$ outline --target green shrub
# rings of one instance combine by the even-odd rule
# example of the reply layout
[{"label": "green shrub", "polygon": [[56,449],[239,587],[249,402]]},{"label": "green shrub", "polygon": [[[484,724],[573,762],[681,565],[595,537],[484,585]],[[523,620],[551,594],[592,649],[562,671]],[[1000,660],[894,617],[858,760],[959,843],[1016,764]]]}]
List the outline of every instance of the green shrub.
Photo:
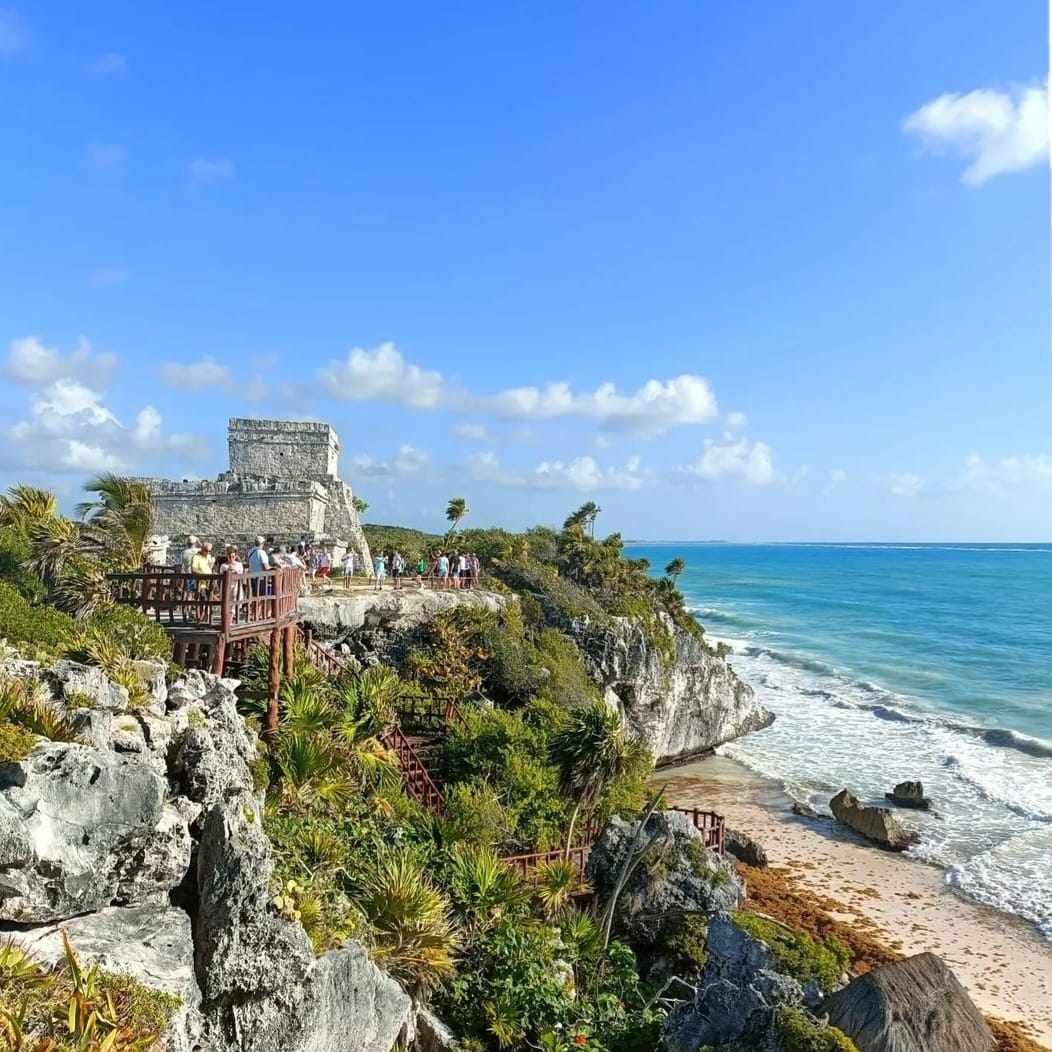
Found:
[{"label": "green shrub", "polygon": [[707,945],[708,927],[706,918],[702,915],[690,913],[683,913],[672,918],[666,926],[662,938],[661,955],[669,959],[672,974],[687,975],[700,973],[704,968],[707,958]]},{"label": "green shrub", "polygon": [[462,842],[490,847],[501,845],[507,841],[512,832],[514,821],[507,812],[493,787],[483,780],[473,779],[451,786],[446,795],[446,809],[440,825],[443,840],[453,843]]},{"label": "green shrub", "polygon": [[23,727],[5,721],[0,723],[0,764],[16,762],[25,758],[37,743],[37,736]]},{"label": "green shrub", "polygon": [[0,636],[32,656],[55,656],[62,653],[74,635],[75,623],[69,616],[47,606],[31,605],[13,585],[0,580]]},{"label": "green shrub", "polygon": [[784,1042],[785,1052],[858,1052],[857,1046],[841,1031],[834,1027],[821,1025],[810,1018],[805,1011],[796,1007],[782,1006],[777,1009],[775,1015],[775,1027]]},{"label": "green shrub", "polygon": [[0,528],[0,580],[12,586],[28,601],[36,603],[42,602],[45,596],[45,589],[39,577],[25,569],[24,565],[30,554],[28,538],[24,529],[14,524]]},{"label": "green shrub", "polygon": [[816,982],[823,991],[830,991],[838,985],[842,975],[851,965],[851,952],[845,945],[834,938],[822,941],[816,939],[806,932],[789,928],[773,920],[745,911],[735,913],[734,921],[742,930],[763,942],[786,972],[802,983]]},{"label": "green shrub", "polygon": [[125,655],[131,660],[155,660],[167,662],[172,659],[172,642],[166,631],[158,624],[133,607],[114,605],[107,605],[98,609],[86,619],[86,626],[120,642]]}]

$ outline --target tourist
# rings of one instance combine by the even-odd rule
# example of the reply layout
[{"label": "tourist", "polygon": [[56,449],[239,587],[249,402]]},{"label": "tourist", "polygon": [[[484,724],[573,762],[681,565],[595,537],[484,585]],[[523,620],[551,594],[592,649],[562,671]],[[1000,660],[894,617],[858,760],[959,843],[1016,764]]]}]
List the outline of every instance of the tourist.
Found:
[{"label": "tourist", "polygon": [[473,583],[473,586],[477,588],[479,585],[481,573],[481,565],[477,554],[473,553],[469,556]]},{"label": "tourist", "polygon": [[391,555],[391,571],[395,589],[398,590],[401,586],[401,580],[405,567],[405,562],[400,552],[396,549]]},{"label": "tourist", "polygon": [[458,569],[459,587],[464,588],[470,588],[471,583],[468,557],[466,553],[461,552],[458,557],[457,561]]},{"label": "tourist", "polygon": [[181,568],[183,573],[188,574],[192,572],[192,565],[194,557],[198,554],[199,546],[198,538],[191,534],[188,538],[188,545],[183,551],[181,555]]},{"label": "tourist", "polygon": [[237,603],[243,598],[242,593],[244,589],[243,577],[245,572],[245,568],[236,546],[230,545],[225,550],[219,572],[226,575],[227,584],[227,593],[231,602]]},{"label": "tourist", "polygon": [[353,551],[348,550],[344,557],[343,564],[343,571],[345,578],[352,578],[354,574],[355,564],[355,555]]},{"label": "tourist", "polygon": [[322,548],[318,554],[317,576],[326,579],[330,577],[332,566],[332,555],[326,548]]},{"label": "tourist", "polygon": [[375,591],[378,592],[382,591],[383,583],[386,573],[385,559],[382,552],[374,558]]},{"label": "tourist", "polygon": [[449,582],[450,563],[448,557],[444,552],[440,552],[437,560],[435,569],[440,588],[448,588]]},{"label": "tourist", "polygon": [[416,577],[418,588],[423,589],[423,579],[428,571],[428,564],[424,555],[421,555],[416,564]]}]

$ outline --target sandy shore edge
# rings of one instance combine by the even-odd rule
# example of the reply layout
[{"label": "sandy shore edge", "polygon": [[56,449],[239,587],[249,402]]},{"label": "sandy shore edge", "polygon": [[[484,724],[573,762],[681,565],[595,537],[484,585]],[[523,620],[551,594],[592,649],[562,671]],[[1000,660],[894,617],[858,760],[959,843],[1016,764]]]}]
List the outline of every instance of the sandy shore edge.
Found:
[{"label": "sandy shore edge", "polygon": [[837,902],[843,907],[836,919],[875,931],[890,948],[905,955],[929,951],[945,959],[983,1013],[1020,1024],[1033,1039],[1052,1049],[1052,944],[1023,921],[964,899],[947,887],[941,869],[895,854],[881,851],[832,822],[800,818],[791,812],[789,800],[774,786],[733,761],[722,757],[711,757],[657,772],[654,783],[667,785],[668,802],[683,806],[700,806],[724,814],[729,826],[754,836],[766,849],[771,863],[802,889]]}]

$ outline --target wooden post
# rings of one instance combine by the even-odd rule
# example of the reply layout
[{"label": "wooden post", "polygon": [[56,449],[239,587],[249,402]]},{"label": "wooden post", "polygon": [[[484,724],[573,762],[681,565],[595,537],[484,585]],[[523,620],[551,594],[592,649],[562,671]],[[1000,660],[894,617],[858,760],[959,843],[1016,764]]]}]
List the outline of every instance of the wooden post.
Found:
[{"label": "wooden post", "polygon": [[294,672],[295,650],[295,639],[296,627],[295,623],[290,623],[284,629],[284,676],[286,681],[290,680]]},{"label": "wooden post", "polygon": [[226,645],[226,635],[220,634],[217,638],[213,650],[211,671],[216,675],[223,676]]},{"label": "wooden post", "polygon": [[279,711],[279,696],[281,680],[280,660],[281,656],[281,629],[276,627],[271,631],[270,640],[268,678],[268,703],[263,735],[270,744],[275,740],[278,731]]}]

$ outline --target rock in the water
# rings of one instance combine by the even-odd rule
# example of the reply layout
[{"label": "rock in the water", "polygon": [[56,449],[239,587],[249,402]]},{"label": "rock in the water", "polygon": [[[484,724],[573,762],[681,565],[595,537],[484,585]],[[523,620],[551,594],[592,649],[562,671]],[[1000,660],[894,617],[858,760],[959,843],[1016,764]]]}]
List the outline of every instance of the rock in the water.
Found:
[{"label": "rock in the water", "polygon": [[830,807],[837,820],[869,840],[888,850],[901,851],[916,843],[916,836],[905,829],[889,809],[864,805],[845,788],[830,801]]},{"label": "rock in the water", "polygon": [[130,975],[149,989],[177,996],[182,1004],[171,1017],[166,1047],[169,1052],[188,1052],[196,1047],[202,1024],[199,1008],[200,994],[193,970],[193,948],[190,919],[184,911],[165,905],[106,909],[46,927],[0,931],[0,936],[12,939],[27,950],[39,964],[54,964],[65,957],[61,933],[65,931],[78,958],[83,964],[97,964],[107,972]]},{"label": "rock in the water", "polygon": [[745,833],[727,828],[724,835],[724,845],[727,852],[740,861],[750,866],[764,869],[768,864],[768,858],[765,848],[752,837]]},{"label": "rock in the water", "polygon": [[808,803],[800,801],[794,801],[791,808],[792,812],[798,816],[810,819],[819,819],[825,817],[819,814],[817,810]]},{"label": "rock in the water", "polygon": [[823,1002],[822,1011],[828,1014],[830,1022],[849,1036],[862,1052],[991,1052],[996,1042],[984,1019],[950,969],[934,954],[924,953],[913,957],[881,966],[857,978]]},{"label": "rock in the water", "polygon": [[599,627],[580,620],[567,627],[580,646],[588,672],[604,692],[608,703],[617,707],[633,734],[646,744],[659,764],[685,759],[710,750],[723,743],[770,725],[775,717],[756,701],[753,690],[737,676],[723,655],[707,645],[703,639],[676,626],[666,614],[659,615],[673,643],[672,652],[667,654],[653,644],[652,635],[638,619],[623,617],[614,619],[610,627]]},{"label": "rock in the water", "polygon": [[153,766],[130,757],[82,745],[48,743],[37,746],[25,760],[0,767],[0,857],[7,859],[0,874],[0,920],[34,923],[48,922],[109,906],[119,898],[132,905],[162,895],[183,876],[174,872],[181,860],[139,873],[132,862],[157,835],[167,788],[164,778]]},{"label": "rock in the water", "polygon": [[899,806],[908,808],[926,810],[931,808],[931,800],[925,796],[922,781],[905,781],[897,784],[892,792],[885,793],[885,798]]},{"label": "rock in the water", "polygon": [[782,1005],[801,1006],[806,993],[796,980],[782,973],[766,946],[759,940],[743,931],[726,916],[713,918],[709,926],[706,967],[692,999],[672,1012],[665,1022],[663,1047],[672,1052],[697,1052],[698,1048],[741,1042],[744,1047],[763,1048],[773,1022],[775,1010]]},{"label": "rock in the water", "polygon": [[[669,919],[690,912],[709,914],[736,909],[744,898],[744,885],[733,864],[704,846],[704,840],[687,815],[671,811],[656,813],[650,817],[637,846],[651,845],[645,858],[636,868],[618,897],[615,915],[618,928],[640,947],[657,944]],[[619,871],[630,850],[639,825],[616,817],[607,824],[589,856],[586,873],[601,902],[609,896],[617,880]]]}]

